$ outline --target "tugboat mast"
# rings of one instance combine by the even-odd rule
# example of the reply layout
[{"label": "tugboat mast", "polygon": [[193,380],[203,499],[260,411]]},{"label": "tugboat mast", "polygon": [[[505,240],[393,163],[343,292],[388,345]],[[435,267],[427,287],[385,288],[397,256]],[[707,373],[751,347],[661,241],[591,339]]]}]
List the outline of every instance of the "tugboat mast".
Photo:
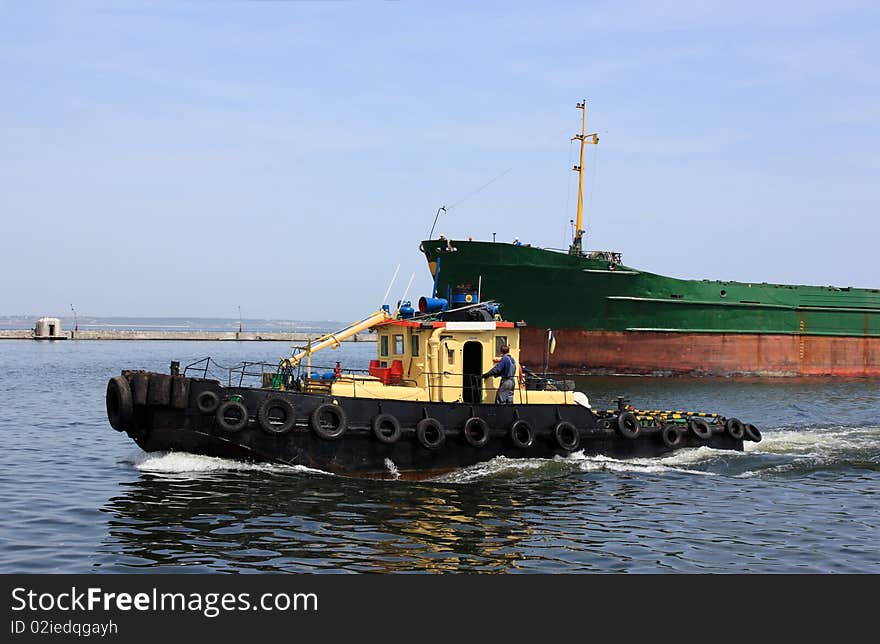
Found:
[{"label": "tugboat mast", "polygon": [[582,251],[582,237],[584,232],[583,225],[583,180],[584,148],[586,144],[598,144],[598,133],[593,133],[588,135],[585,131],[586,105],[586,99],[584,101],[577,103],[576,107],[582,111],[582,126],[581,133],[574,136],[571,140],[580,140],[580,160],[578,165],[573,166],[573,170],[577,172],[579,176],[576,226],[574,238],[568,254],[575,255],[579,255]]}]

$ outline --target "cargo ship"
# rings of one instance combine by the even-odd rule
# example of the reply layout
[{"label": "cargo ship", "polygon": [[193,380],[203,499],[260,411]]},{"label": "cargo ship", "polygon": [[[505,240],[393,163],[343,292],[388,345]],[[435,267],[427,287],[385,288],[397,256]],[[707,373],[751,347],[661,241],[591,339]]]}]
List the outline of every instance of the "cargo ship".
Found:
[{"label": "cargo ship", "polygon": [[426,239],[419,245],[428,262],[437,296],[477,287],[482,297],[502,303],[505,318],[529,321],[521,336],[521,360],[534,371],[589,374],[813,376],[880,377],[880,289],[680,279],[648,272],[623,264],[621,252],[583,250],[583,162],[585,145],[598,143],[598,135],[586,133],[586,101],[576,105],[582,112],[581,133],[572,138],[580,140],[580,163],[573,168],[579,176],[576,228],[568,251],[526,245],[440,238]]}]

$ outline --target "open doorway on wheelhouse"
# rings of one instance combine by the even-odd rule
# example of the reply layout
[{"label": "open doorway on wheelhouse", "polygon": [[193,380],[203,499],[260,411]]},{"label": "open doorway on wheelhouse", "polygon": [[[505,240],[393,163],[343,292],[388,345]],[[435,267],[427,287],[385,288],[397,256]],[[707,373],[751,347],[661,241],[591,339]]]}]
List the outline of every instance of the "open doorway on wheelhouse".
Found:
[{"label": "open doorway on wheelhouse", "polygon": [[481,402],[482,394],[482,356],[483,348],[481,343],[476,341],[469,341],[464,344],[463,349],[462,367],[463,375],[463,403],[477,403]]}]

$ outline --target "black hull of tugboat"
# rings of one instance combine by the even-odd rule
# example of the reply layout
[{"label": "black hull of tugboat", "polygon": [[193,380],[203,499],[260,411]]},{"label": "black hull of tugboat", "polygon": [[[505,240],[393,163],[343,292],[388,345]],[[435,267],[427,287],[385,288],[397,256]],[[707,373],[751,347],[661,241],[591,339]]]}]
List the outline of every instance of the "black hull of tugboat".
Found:
[{"label": "black hull of tugboat", "polygon": [[642,427],[635,438],[624,437],[616,428],[615,419],[601,418],[581,405],[517,404],[513,405],[438,403],[348,397],[244,387],[226,387],[213,380],[128,371],[108,382],[107,411],[112,427],[127,434],[145,451],[178,451],[239,460],[300,465],[333,473],[376,478],[426,478],[503,456],[510,458],[551,458],[576,452],[620,458],[657,457],[684,447],[708,446],[719,449],[743,450],[743,439],[734,437],[720,425],[702,438],[683,427],[664,438],[662,427]]}]

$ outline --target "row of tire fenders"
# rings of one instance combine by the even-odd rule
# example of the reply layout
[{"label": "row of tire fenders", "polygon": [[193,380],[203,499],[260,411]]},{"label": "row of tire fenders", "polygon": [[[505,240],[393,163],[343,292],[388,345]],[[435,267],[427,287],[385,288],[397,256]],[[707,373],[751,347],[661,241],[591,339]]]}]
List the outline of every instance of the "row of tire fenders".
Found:
[{"label": "row of tire fenders", "polygon": [[[686,430],[707,442],[714,432],[725,432],[735,439],[745,439],[757,442],[761,441],[761,432],[754,426],[733,418],[715,427],[702,418],[690,418],[685,425],[668,422],[659,428],[658,437],[668,447],[673,448],[682,444]],[[235,433],[244,429],[250,420],[247,408],[236,395],[222,403],[215,392],[206,389],[196,397],[196,406],[201,413],[214,413],[219,428],[226,433]],[[256,419],[262,429],[271,435],[283,435],[293,429],[296,418],[296,409],[287,399],[277,396],[270,396],[260,405]],[[347,414],[341,406],[333,403],[322,403],[309,415],[309,426],[316,435],[325,440],[336,440],[343,436],[348,428]],[[637,416],[630,412],[624,412],[615,418],[599,420],[600,427],[615,430],[623,439],[634,440],[643,434],[654,433],[652,428],[640,426]],[[415,433],[418,442],[427,449],[439,449],[445,442],[448,433],[442,423],[435,418],[425,417],[416,424]],[[405,431],[396,417],[387,413],[378,413],[371,421],[372,434],[379,442],[389,445],[396,443]],[[486,419],[472,415],[462,426],[461,435],[468,444],[475,448],[484,447],[491,438],[491,429]],[[571,452],[576,451],[580,445],[581,435],[576,426],[568,421],[559,420],[549,435],[561,449]],[[518,418],[512,422],[506,433],[507,437],[516,448],[525,449],[531,447],[537,437],[530,422]]]},{"label": "row of tire fenders", "polygon": [[[695,416],[689,418],[683,423],[666,423],[660,426],[659,436],[667,447],[675,447],[682,442],[686,431],[691,431],[699,440],[708,441],[714,433],[726,432],[730,437],[736,440],[749,440],[755,442],[760,442],[762,438],[760,430],[752,424],[745,424],[737,418],[730,418],[721,423],[715,423],[711,424],[703,418]],[[640,426],[637,416],[633,412],[625,411],[615,418],[605,418],[600,421],[600,425],[609,428],[613,426],[622,437],[632,439],[636,438],[648,428]]]}]

